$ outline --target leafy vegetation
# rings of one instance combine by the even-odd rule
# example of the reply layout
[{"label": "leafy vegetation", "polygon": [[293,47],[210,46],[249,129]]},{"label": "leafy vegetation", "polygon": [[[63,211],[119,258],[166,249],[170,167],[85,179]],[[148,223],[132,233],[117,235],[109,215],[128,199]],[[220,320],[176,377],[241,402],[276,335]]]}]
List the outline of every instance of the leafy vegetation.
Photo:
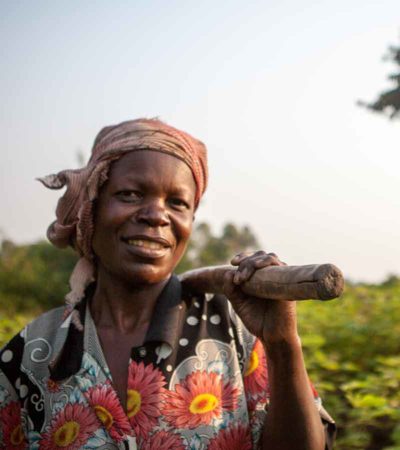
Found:
[{"label": "leafy vegetation", "polygon": [[379,94],[373,102],[358,101],[359,105],[367,108],[373,111],[385,114],[387,116],[391,119],[399,117],[400,111],[400,46],[390,46],[384,59],[392,62],[396,67],[396,71],[387,76],[393,87]]},{"label": "leafy vegetation", "polygon": [[61,251],[44,241],[30,245],[18,246],[9,241],[2,241],[0,253],[0,290],[1,308],[5,309],[10,313],[30,311],[35,312],[42,311],[62,304],[68,289],[68,282],[69,276],[77,260],[75,253],[70,249]]},{"label": "leafy vegetation", "polygon": [[227,264],[232,257],[238,253],[244,251],[258,250],[260,247],[255,236],[248,226],[239,228],[233,224],[229,223],[224,226],[222,232],[219,236],[214,235],[210,227],[207,223],[201,223],[195,227],[186,253],[177,268],[177,272],[180,273],[193,268],[221,264]]},{"label": "leafy vegetation", "polygon": [[336,448],[346,450],[354,449],[367,450],[400,450],[400,444],[400,347],[400,279],[392,277],[380,285],[366,285],[348,286],[342,298],[331,302],[304,302],[299,305],[300,330],[305,353],[306,362],[310,375],[324,399],[325,406],[334,417],[339,427],[338,443]]},{"label": "leafy vegetation", "polygon": [[[380,285],[348,285],[342,298],[329,302],[298,302],[299,323],[307,366],[311,377],[324,401],[324,406],[337,421],[339,432],[336,450],[400,450],[400,279],[393,275]],[[76,255],[70,250],[59,251],[45,241],[20,247],[5,240],[0,251],[0,346],[6,342],[34,317],[44,310],[61,305],[68,288],[68,277],[76,260]],[[191,244],[179,267],[180,271],[200,266],[227,262],[229,258],[240,250],[258,248],[257,239],[248,227],[239,228],[232,224],[227,224],[220,235],[214,235],[207,223],[196,226]]]}]

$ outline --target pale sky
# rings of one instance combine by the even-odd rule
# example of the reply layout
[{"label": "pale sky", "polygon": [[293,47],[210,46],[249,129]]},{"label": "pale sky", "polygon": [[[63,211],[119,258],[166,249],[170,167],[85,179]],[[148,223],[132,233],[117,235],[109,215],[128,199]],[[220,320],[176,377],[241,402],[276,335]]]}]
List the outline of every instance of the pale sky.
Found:
[{"label": "pale sky", "polygon": [[0,6],[0,99],[1,163],[0,234],[21,244],[44,238],[47,226],[53,219],[59,192],[47,190],[33,178],[76,166],[78,149],[88,156],[95,136],[101,127],[132,118],[157,116],[205,141],[209,151],[210,185],[195,220],[211,222],[216,232],[225,221],[251,225],[266,251],[276,251],[288,264],[335,263],[352,280],[381,281],[388,273],[400,273],[400,153],[399,149],[400,121],[391,121],[356,106],[357,99],[371,100],[389,84],[385,78],[393,67],[381,60],[389,44],[400,43],[400,2],[396,0],[335,0],[193,1],[64,1],[1,1]]}]

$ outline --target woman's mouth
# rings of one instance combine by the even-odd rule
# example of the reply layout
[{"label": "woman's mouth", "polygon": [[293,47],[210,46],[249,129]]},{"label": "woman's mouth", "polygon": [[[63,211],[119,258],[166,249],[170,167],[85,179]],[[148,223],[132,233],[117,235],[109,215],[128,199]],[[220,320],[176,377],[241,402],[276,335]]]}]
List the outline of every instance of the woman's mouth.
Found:
[{"label": "woman's mouth", "polygon": [[130,245],[157,250],[158,250],[162,249],[167,247],[166,246],[154,241],[145,240],[141,239],[130,239],[126,242]]},{"label": "woman's mouth", "polygon": [[170,245],[166,242],[161,242],[154,240],[150,239],[146,239],[141,237],[142,238],[132,238],[124,239],[125,243],[128,244],[129,250],[136,255],[141,257],[153,259],[161,258],[170,250]]}]

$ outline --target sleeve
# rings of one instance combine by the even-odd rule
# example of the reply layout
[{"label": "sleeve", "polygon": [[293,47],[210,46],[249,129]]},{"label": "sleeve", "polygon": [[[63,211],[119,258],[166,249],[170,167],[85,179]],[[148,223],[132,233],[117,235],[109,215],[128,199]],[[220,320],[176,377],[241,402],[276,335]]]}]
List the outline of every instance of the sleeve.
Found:
[{"label": "sleeve", "polygon": [[[244,365],[243,379],[249,417],[254,448],[256,448],[259,443],[266,415],[268,411],[269,396],[270,392],[269,387],[267,362],[264,348],[262,344],[258,339],[254,339],[254,343],[252,348]],[[336,426],[334,421],[323,407],[321,399],[310,381],[316,405],[320,414],[321,420],[324,426],[326,441],[325,450],[332,450],[336,434]]]},{"label": "sleeve", "polygon": [[17,393],[17,383],[24,342],[21,336],[17,335],[4,347],[0,351],[0,449],[3,450],[14,448],[27,448],[27,441],[22,424],[21,415],[21,406],[20,399]]}]

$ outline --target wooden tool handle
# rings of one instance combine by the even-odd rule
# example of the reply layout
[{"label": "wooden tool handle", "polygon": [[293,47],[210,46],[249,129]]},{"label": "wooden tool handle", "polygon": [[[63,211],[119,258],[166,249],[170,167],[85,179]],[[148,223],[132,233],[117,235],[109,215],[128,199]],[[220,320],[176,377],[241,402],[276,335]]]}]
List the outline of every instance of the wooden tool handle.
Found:
[{"label": "wooden tool handle", "polygon": [[[321,265],[287,266],[270,266],[256,271],[250,279],[241,286],[242,290],[249,295],[262,298],[282,300],[304,300],[309,299],[328,300],[336,298],[342,294],[344,286],[344,281],[342,273],[334,264],[323,264]],[[226,265],[228,266],[216,266],[200,268],[186,272],[180,275],[180,279],[185,289],[195,293],[223,293],[222,289],[224,276],[227,271],[236,271],[237,267]]]}]

